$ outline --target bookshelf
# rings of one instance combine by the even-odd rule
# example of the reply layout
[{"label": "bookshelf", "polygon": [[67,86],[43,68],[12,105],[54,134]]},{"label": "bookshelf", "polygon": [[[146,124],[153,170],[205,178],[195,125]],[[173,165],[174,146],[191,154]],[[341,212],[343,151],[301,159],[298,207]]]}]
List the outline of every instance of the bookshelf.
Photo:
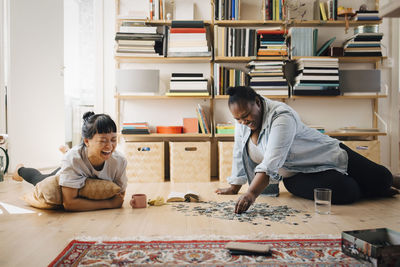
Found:
[{"label": "bookshelf", "polygon": [[[265,0],[239,0],[239,20],[218,20],[214,18],[216,0],[208,1],[210,7],[208,17],[195,17],[195,21],[201,18],[206,26],[210,45],[214,55],[210,57],[159,57],[155,58],[122,56],[115,56],[116,68],[123,68],[132,63],[156,67],[167,65],[183,67],[187,64],[202,65],[208,65],[210,83],[213,85],[215,63],[244,65],[253,60],[268,60],[275,59],[278,57],[260,57],[256,56],[248,57],[231,57],[218,55],[216,51],[218,39],[216,27],[250,28],[277,27],[283,28],[300,27],[317,27],[329,31],[336,28],[340,30],[346,28],[346,22],[342,20],[333,21],[313,20],[266,20],[264,14]],[[209,105],[209,123],[213,132],[209,134],[160,134],[152,133],[148,135],[118,135],[126,141],[145,141],[150,140],[173,141],[187,141],[208,140],[212,141],[212,165],[217,164],[217,155],[216,142],[222,140],[233,141],[233,134],[217,134],[215,125],[221,121],[215,121],[219,111],[215,108],[225,105],[228,98],[226,95],[212,95],[205,97],[199,97],[187,96],[181,97],[130,95],[115,94],[117,124],[119,128],[121,123],[122,104],[126,102],[147,101],[160,101],[171,102],[172,109],[167,112],[175,112],[175,101],[200,101]],[[351,95],[329,96],[300,96],[270,95],[265,97],[291,104],[291,102],[312,101],[318,102],[326,100],[339,102],[355,100],[371,102],[372,117],[371,126],[378,129],[378,119],[377,115],[379,99],[385,98],[387,95],[377,94],[370,95],[358,94]],[[386,57],[355,57],[343,56],[338,58],[340,64],[373,64],[378,69]],[[345,132],[328,131],[324,134],[337,138],[351,137],[369,138],[375,140],[380,136],[385,136],[386,132],[382,131],[376,132]],[[136,21],[138,20],[128,16],[120,16],[120,3],[124,0],[116,0],[117,9],[116,28],[124,21]],[[172,20],[155,20],[143,19],[146,25],[153,26],[171,26]],[[372,25],[381,24],[382,20],[377,21],[349,21],[348,24],[351,28],[364,25]],[[216,177],[216,166],[212,166],[212,175]],[[209,92],[213,92],[212,86]],[[372,0],[376,3],[379,1]]]}]

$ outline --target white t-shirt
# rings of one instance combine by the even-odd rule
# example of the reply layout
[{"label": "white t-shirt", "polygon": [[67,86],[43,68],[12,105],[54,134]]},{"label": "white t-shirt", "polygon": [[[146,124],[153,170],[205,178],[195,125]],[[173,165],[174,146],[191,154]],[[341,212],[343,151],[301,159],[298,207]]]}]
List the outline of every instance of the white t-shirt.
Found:
[{"label": "white t-shirt", "polygon": [[59,172],[59,184],[62,186],[79,189],[85,185],[86,178],[95,178],[112,181],[121,187],[123,193],[127,186],[126,168],[127,162],[123,154],[115,150],[109,159],[105,161],[103,168],[99,171],[95,170],[89,161],[87,154],[87,150],[85,146],[78,145],[70,149],[64,156],[61,163],[61,168]]}]

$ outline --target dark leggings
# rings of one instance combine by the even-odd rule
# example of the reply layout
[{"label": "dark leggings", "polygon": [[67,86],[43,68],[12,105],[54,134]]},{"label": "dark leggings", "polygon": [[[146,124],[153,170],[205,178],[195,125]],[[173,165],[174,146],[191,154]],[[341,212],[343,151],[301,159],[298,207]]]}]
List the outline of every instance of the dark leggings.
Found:
[{"label": "dark leggings", "polygon": [[334,170],[329,170],[316,173],[299,173],[291,177],[282,179],[287,190],[294,195],[304,198],[314,200],[313,188],[330,188],[332,191],[332,204],[347,204],[352,203],[363,198],[369,198],[390,196],[389,191],[393,181],[393,177],[390,171],[385,167],[376,163],[353,151],[341,142],[340,147],[346,151],[348,155],[348,175],[346,175]]},{"label": "dark leggings", "polygon": [[33,168],[28,168],[22,167],[18,169],[18,174],[26,181],[34,185],[48,177],[51,176],[55,175],[60,169],[60,167],[48,174],[43,174],[39,171],[38,170]]}]

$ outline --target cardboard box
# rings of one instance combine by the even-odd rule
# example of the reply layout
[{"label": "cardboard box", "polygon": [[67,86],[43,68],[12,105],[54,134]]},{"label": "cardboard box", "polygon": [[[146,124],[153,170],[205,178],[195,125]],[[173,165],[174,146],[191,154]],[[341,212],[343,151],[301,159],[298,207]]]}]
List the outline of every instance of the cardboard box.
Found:
[{"label": "cardboard box", "polygon": [[374,229],[348,231],[342,232],[342,252],[347,255],[352,257],[372,263],[375,266],[400,266],[400,233],[386,228],[380,228]]}]

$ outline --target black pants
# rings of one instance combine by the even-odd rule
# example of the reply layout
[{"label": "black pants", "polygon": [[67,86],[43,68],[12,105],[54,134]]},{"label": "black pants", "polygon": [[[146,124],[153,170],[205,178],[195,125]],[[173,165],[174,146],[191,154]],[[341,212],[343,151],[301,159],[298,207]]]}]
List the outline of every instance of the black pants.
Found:
[{"label": "black pants", "polygon": [[22,167],[18,169],[18,174],[26,181],[34,185],[48,177],[51,176],[55,175],[60,169],[61,168],[58,168],[52,172],[48,174],[43,174],[39,171],[38,170],[33,168],[28,168]]},{"label": "black pants", "polygon": [[357,153],[343,144],[339,146],[346,151],[348,155],[348,176],[334,170],[329,170],[316,173],[299,173],[291,177],[282,179],[287,190],[294,195],[304,198],[314,200],[313,188],[328,188],[332,190],[332,204],[347,204],[352,203],[362,198],[369,198],[389,196],[389,190],[392,185],[393,177],[391,173],[387,168],[372,161]]}]

